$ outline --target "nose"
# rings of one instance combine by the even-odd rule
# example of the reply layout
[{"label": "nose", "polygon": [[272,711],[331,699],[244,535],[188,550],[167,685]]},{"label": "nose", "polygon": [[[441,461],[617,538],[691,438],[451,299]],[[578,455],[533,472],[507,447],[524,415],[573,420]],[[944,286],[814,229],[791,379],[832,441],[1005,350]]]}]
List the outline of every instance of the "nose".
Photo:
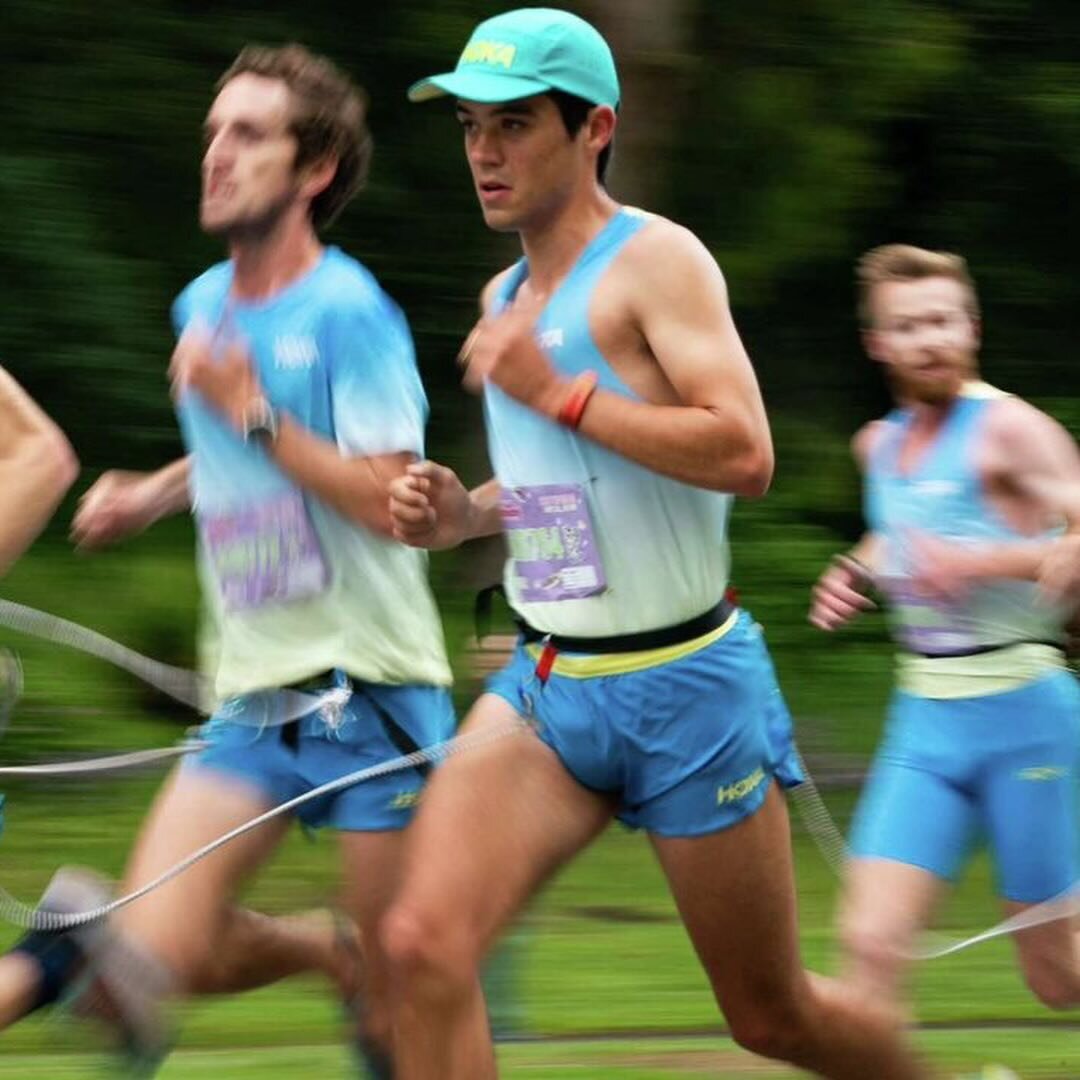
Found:
[{"label": "nose", "polygon": [[501,160],[501,146],[497,133],[480,129],[471,136],[468,149],[468,155],[471,162],[475,165],[497,165]]},{"label": "nose", "polygon": [[220,131],[206,145],[203,155],[202,164],[204,173],[210,172],[226,163],[229,154],[228,144],[225,140],[225,131]]}]

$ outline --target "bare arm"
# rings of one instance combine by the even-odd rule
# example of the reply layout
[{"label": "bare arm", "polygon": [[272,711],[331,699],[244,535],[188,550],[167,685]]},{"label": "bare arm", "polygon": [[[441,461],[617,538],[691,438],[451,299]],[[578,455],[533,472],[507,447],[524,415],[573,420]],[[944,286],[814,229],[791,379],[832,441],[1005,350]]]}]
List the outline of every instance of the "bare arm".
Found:
[{"label": "bare arm", "polygon": [[[987,494],[1021,532],[1031,532],[1032,538],[961,545],[927,533],[912,533],[907,540],[913,586],[925,595],[949,601],[961,601],[980,580],[1007,578],[1038,581],[1044,597],[1059,602],[1080,591],[1080,455],[1071,436],[1052,419],[1019,398],[1007,398],[996,403],[988,417],[976,459]],[[1042,539],[1036,535],[1061,526],[1066,528],[1065,537]]]},{"label": "bare arm", "polygon": [[0,368],[0,573],[4,573],[40,532],[78,474],[78,461],[65,436],[7,372]]},{"label": "bare arm", "polygon": [[649,226],[657,232],[633,254],[631,270],[635,281],[635,307],[641,334],[678,398],[678,404],[660,405],[631,400],[612,392],[596,391],[585,410],[580,428],[583,434],[636,463],[694,486],[748,496],[763,495],[771,482],[774,460],[770,433],[756,378],[731,316],[726,284],[712,256],[691,233],[665,221]]},{"label": "bare arm", "polygon": [[[589,438],[650,469],[694,486],[752,496],[763,494],[772,478],[773,458],[771,439],[758,385],[730,314],[725,282],[713,258],[691,232],[659,219],[632,240],[620,256],[629,292],[627,313],[669,388],[670,403],[640,402],[603,389],[593,392],[581,418],[580,431]],[[485,378],[541,414],[557,419],[571,391],[571,381],[557,373],[531,334],[537,311],[518,303],[509,313],[481,321],[471,352],[466,381],[476,389]]]},{"label": "bare arm", "polygon": [[409,545],[437,550],[455,547],[467,540],[497,534],[503,530],[499,508],[500,486],[494,477],[468,492],[453,471],[434,462],[425,461],[409,465],[404,475],[390,484],[389,510],[395,538]]},{"label": "bare arm", "polygon": [[190,508],[190,457],[183,457],[153,472],[135,472],[123,470],[109,470],[103,473],[81,498],[72,523],[71,535],[78,547],[84,550],[96,549],[137,534],[157,521]]},{"label": "bare arm", "polygon": [[[812,590],[812,600],[808,618],[811,623],[820,629],[831,631],[839,628],[862,612],[875,606],[867,594],[880,567],[883,543],[881,537],[872,531],[867,531],[848,552],[835,556],[823,572]],[[873,422],[861,428],[852,441],[852,453],[861,470],[865,470],[867,458],[874,442],[881,433],[880,422]]]},{"label": "bare arm", "polygon": [[309,431],[289,417],[282,415],[278,437],[269,452],[281,469],[306,490],[312,493],[350,520],[384,536],[392,536],[393,530],[389,507],[389,489],[391,481],[403,475],[406,468],[416,457],[410,452],[369,456],[348,457],[343,455],[337,445]]}]

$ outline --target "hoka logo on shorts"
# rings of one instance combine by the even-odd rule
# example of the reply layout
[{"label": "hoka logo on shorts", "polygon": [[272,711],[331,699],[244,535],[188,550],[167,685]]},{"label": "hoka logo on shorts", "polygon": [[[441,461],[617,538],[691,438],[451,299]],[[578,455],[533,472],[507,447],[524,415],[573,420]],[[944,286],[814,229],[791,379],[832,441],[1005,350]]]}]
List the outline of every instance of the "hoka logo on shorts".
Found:
[{"label": "hoka logo on shorts", "polygon": [[275,368],[291,370],[311,368],[317,362],[319,354],[314,339],[309,336],[283,335],[275,339],[273,349]]},{"label": "hoka logo on shorts", "polygon": [[419,793],[414,791],[403,791],[396,794],[387,804],[387,808],[393,810],[403,810],[410,809],[416,806],[419,800]]},{"label": "hoka logo on shorts", "polygon": [[724,805],[728,803],[740,801],[746,797],[762,784],[765,779],[765,774],[763,768],[759,767],[745,777],[729,785],[719,787],[717,795],[717,805]]},{"label": "hoka logo on shorts", "polygon": [[1065,766],[1039,766],[1025,768],[1018,771],[1017,775],[1019,779],[1036,782],[1043,781],[1052,781],[1066,778],[1069,774],[1069,768]]}]

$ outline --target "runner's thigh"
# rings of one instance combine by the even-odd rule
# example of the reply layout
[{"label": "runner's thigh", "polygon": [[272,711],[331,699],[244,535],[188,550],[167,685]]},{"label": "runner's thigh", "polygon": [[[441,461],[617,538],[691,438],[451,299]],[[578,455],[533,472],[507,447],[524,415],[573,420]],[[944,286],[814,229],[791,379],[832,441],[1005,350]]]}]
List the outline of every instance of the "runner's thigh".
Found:
[{"label": "runner's thigh", "polygon": [[[516,732],[453,755],[437,770],[425,790],[416,818],[407,832],[406,865],[399,907],[427,926],[458,937],[469,952],[483,952],[499,930],[545,878],[592,839],[612,818],[612,802],[573,781],[554,752],[522,724]],[[501,696],[486,694],[479,699],[462,726],[463,736],[521,722],[513,707]]]}]

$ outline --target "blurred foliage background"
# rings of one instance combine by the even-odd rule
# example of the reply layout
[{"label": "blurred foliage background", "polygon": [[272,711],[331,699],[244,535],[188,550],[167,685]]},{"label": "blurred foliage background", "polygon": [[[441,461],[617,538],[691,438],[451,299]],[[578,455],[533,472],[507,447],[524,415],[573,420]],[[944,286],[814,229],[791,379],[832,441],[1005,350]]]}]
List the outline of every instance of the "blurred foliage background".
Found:
[{"label": "blurred foliage background", "polygon": [[[816,685],[826,674],[860,668],[860,648],[881,642],[874,620],[833,644],[805,629],[805,597],[824,557],[859,533],[858,487],[846,445],[853,429],[888,406],[880,376],[860,352],[853,311],[852,262],[865,247],[896,239],[966,253],[981,287],[986,335],[984,366],[990,380],[1033,398],[1075,429],[1080,425],[1072,356],[1078,228],[1069,208],[1080,170],[1080,7],[1068,0],[884,0],[871,6],[836,0],[584,0],[570,5],[606,32],[620,61],[625,99],[610,186],[616,197],[668,214],[699,233],[727,273],[734,311],[762,382],[775,429],[779,471],[769,498],[737,508],[735,575],[748,603],[767,624],[791,693],[802,713],[831,713]],[[452,357],[475,315],[478,289],[517,252],[515,240],[489,234],[478,214],[448,103],[408,106],[403,91],[417,77],[450,67],[474,23],[501,6],[474,0],[358,4],[150,0],[134,6],[78,0],[7,0],[0,183],[8,223],[0,260],[6,294],[0,309],[0,357],[67,429],[84,464],[83,487],[104,467],[153,468],[180,450],[163,374],[171,347],[168,304],[185,282],[223,254],[196,224],[200,128],[216,79],[244,42],[299,40],[332,56],[370,90],[377,149],[371,183],[327,238],[367,262],[410,316],[432,405],[429,451],[478,481],[485,471],[479,407],[459,388]],[[192,584],[184,576],[177,610],[163,602],[157,620],[137,611],[144,594],[120,615],[141,647],[172,645],[172,659],[191,658]],[[468,603],[463,590],[496,575],[497,551],[438,556],[433,570],[455,637]],[[121,552],[122,559],[189,549],[189,530],[159,529]],[[103,587],[101,562],[87,562],[78,575]],[[879,671],[883,655],[872,647],[862,667]],[[50,536],[58,545],[67,519],[61,513]]]},{"label": "blurred foliage background", "polygon": [[[879,615],[830,639],[805,624],[807,594],[825,559],[860,533],[859,489],[848,451],[850,434],[889,404],[880,376],[861,354],[853,311],[852,262],[867,246],[900,240],[964,253],[980,285],[985,327],[984,372],[990,381],[1031,398],[1080,432],[1074,342],[1080,233],[1070,202],[1080,182],[1080,5],[1070,0],[567,0],[608,35],[620,63],[625,99],[609,185],[615,197],[667,214],[698,232],[726,272],[736,318],[763,384],[778,450],[777,480],[768,498],[736,507],[734,573],[745,602],[765,624],[807,749],[822,769],[859,763],[874,743],[889,684],[889,651]],[[323,0],[140,0],[4,0],[0,192],[7,220],[1,252],[0,359],[66,428],[83,463],[82,491],[103,467],[154,468],[181,450],[164,380],[171,343],[167,312],[174,293],[223,252],[196,227],[200,128],[216,79],[244,43],[298,40],[331,56],[370,90],[377,150],[369,187],[326,237],[368,263],[411,319],[432,410],[428,452],[479,482],[486,471],[479,406],[459,389],[453,358],[476,313],[476,298],[487,277],[517,255],[516,242],[487,233],[478,212],[449,105],[408,106],[404,94],[413,79],[451,67],[474,22],[510,5],[472,0],[402,0],[344,5]],[[66,545],[67,505],[43,541],[4,582],[3,594],[85,622],[165,661],[193,663],[197,602],[188,521],[168,523],[110,553],[81,560]],[[11,762],[112,747],[159,744],[191,720],[96,661],[2,633],[24,656],[28,688],[2,753]],[[14,882],[25,896],[96,827],[70,784],[14,791],[9,818],[72,837],[42,848],[24,831]],[[467,698],[475,686],[460,651],[470,632],[470,589],[495,577],[499,551],[489,547],[436,556],[431,567]],[[75,786],[118,830],[98,837],[101,864],[117,870],[146,792],[108,782]]]},{"label": "blurred foliage background", "polygon": [[[835,0],[582,0],[568,5],[600,26],[619,58],[625,97],[609,186],[616,197],[667,214],[698,232],[727,274],[733,308],[764,389],[779,453],[776,480],[768,498],[736,507],[734,575],[746,603],[765,624],[810,751],[865,752],[873,744],[890,672],[880,617],[828,639],[804,623],[808,590],[825,559],[860,532],[859,489],[847,446],[852,431],[889,405],[880,375],[861,353],[853,311],[852,260],[869,245],[899,240],[964,252],[982,289],[986,377],[1039,402],[1075,431],[1080,428],[1072,355],[1079,230],[1069,207],[1080,173],[1080,7],[1068,0],[885,0],[870,6]],[[244,43],[298,40],[330,55],[370,91],[377,150],[369,186],[327,237],[366,262],[409,314],[432,409],[428,451],[476,482],[486,475],[480,408],[458,385],[453,358],[476,313],[476,296],[490,275],[517,255],[516,240],[487,232],[478,213],[449,102],[410,107],[404,90],[415,78],[450,67],[475,22],[502,7],[477,0],[360,4],[148,0],[136,6],[68,0],[7,0],[0,179],[8,226],[1,252],[0,358],[66,428],[84,465],[81,491],[103,467],[155,468],[181,450],[163,375],[172,345],[167,315],[172,296],[223,251],[196,226],[200,129],[217,78]],[[85,620],[164,660],[192,663],[196,614],[189,522],[174,522],[95,559],[77,560],[64,540],[70,505],[35,552],[5,583],[8,593]],[[490,543],[433,558],[433,572],[455,653],[468,635],[471,589],[496,578],[500,551]],[[5,747],[18,756],[73,737],[66,724],[49,720],[49,706],[86,693],[49,677],[57,652],[26,644],[29,701],[44,712],[36,733],[15,731]],[[97,664],[84,678],[112,686],[143,715],[149,699]],[[116,725],[89,724],[77,736],[116,741]]]}]

